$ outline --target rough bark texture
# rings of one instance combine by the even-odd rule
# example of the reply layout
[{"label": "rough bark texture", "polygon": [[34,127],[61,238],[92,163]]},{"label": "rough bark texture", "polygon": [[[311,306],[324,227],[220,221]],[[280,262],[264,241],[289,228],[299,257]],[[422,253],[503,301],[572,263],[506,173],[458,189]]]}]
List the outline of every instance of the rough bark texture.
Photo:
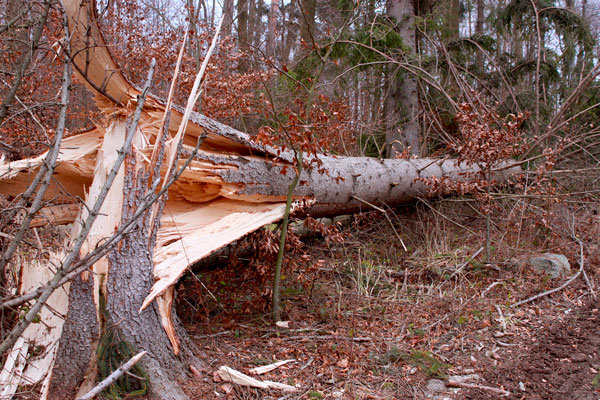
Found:
[{"label": "rough bark texture", "polygon": [[[478,167],[450,160],[426,159],[380,159],[361,157],[345,157],[319,156],[321,167],[327,171],[322,174],[316,167],[303,172],[299,184],[295,191],[296,196],[315,200],[316,204],[307,210],[308,214],[315,216],[336,215],[358,211],[366,208],[365,201],[375,205],[385,205],[394,206],[412,201],[417,197],[429,197],[430,186],[420,180],[435,177],[449,177],[455,180],[469,180],[480,171]],[[216,173],[226,182],[240,184],[239,197],[259,195],[276,199],[284,199],[295,173],[288,168],[286,174],[282,174],[283,165],[273,165],[271,161],[263,159],[236,157],[222,157],[200,153],[199,157],[216,165],[233,165],[238,168],[222,169]],[[519,168],[505,170],[496,174],[496,179],[505,180]],[[311,160],[305,160],[306,165],[311,165]]]},{"label": "rough bark texture", "polygon": [[[155,303],[140,313],[138,311],[154,281],[153,272],[154,264],[152,258],[154,241],[148,235],[148,213],[137,220],[135,229],[122,241],[117,249],[109,254],[109,272],[106,286],[107,290],[106,308],[108,323],[115,327],[135,352],[148,351],[147,356],[140,362],[150,380],[150,394],[155,399],[187,399],[176,380],[184,377],[190,362],[197,363],[191,350],[186,346],[181,346],[180,356],[175,356],[170,342],[161,324],[161,318]],[[132,217],[140,202],[148,177],[146,171],[141,170],[136,173],[132,167],[126,176],[125,189],[126,196],[123,217],[123,223]],[[190,344],[186,339],[184,344]],[[185,335],[184,331],[179,334]]]},{"label": "rough bark texture", "polygon": [[99,325],[94,298],[94,286],[93,279],[84,280],[79,276],[71,282],[69,294],[69,304],[67,316],[64,324],[51,380],[48,396],[48,400],[59,400],[75,398],[80,387],[87,375],[91,373],[95,376],[94,356],[99,338]]},{"label": "rough bark texture", "polygon": [[[398,69],[392,69],[388,76],[389,90],[385,105],[386,111],[386,151],[388,158],[392,158],[401,153],[410,146],[411,154],[419,155],[420,151],[419,134],[419,127],[417,119],[418,109],[417,81],[414,75]],[[388,15],[395,20],[397,24],[396,28],[403,42],[405,50],[409,52],[409,57],[415,54],[416,40],[415,15],[412,0],[390,0],[388,7]]]}]

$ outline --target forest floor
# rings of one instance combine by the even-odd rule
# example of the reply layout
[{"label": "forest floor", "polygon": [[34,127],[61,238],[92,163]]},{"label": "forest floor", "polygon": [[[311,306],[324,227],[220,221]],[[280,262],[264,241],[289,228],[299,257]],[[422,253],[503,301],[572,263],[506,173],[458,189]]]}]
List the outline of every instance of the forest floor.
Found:
[{"label": "forest floor", "polygon": [[[178,311],[202,352],[206,364],[199,377],[184,384],[193,399],[600,399],[600,316],[598,300],[594,300],[582,275],[558,292],[516,308],[510,305],[560,285],[567,280],[544,277],[530,269],[528,259],[545,251],[567,255],[574,275],[582,262],[592,284],[600,281],[600,257],[598,245],[600,225],[597,204],[572,207],[558,205],[544,215],[546,227],[534,216],[523,214],[507,205],[492,218],[492,253],[487,263],[484,251],[473,257],[485,244],[485,220],[472,203],[448,199],[388,211],[389,220],[375,211],[347,219],[341,226],[346,240],[337,244],[315,235],[305,240],[305,268],[297,269],[283,280],[284,318],[290,325],[282,328],[271,323],[266,309],[269,280],[244,273],[243,264],[197,273],[181,281],[179,288]],[[248,374],[251,368],[286,359],[296,360],[256,378],[298,386],[297,393],[249,388],[222,381],[216,371],[224,365]],[[475,388],[447,387],[448,378],[463,380]],[[510,396],[503,396],[489,388],[510,391]],[[580,256],[580,241],[583,245],[583,260]]]}]

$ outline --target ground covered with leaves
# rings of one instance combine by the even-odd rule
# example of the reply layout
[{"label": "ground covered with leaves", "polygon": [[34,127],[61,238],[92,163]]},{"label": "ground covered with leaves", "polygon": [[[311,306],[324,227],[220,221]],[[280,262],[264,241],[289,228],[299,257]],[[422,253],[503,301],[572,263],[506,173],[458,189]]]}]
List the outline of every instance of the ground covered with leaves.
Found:
[{"label": "ground covered with leaves", "polygon": [[[248,273],[248,267],[261,262],[254,257],[238,255],[233,266],[222,259],[215,268],[191,274],[179,284],[178,311],[202,352],[206,365],[186,386],[191,398],[206,399],[469,399],[502,398],[527,399],[600,399],[599,305],[582,275],[558,292],[518,307],[510,307],[517,302],[561,285],[566,279],[550,279],[533,271],[527,262],[530,257],[547,251],[567,255],[574,275],[581,263],[592,286],[600,276],[597,236],[600,223],[595,206],[572,208],[563,204],[547,210],[541,218],[515,218],[520,211],[513,207],[497,211],[491,230],[494,246],[488,263],[481,248],[485,243],[484,218],[469,201],[447,200],[387,211],[389,218],[375,212],[344,219],[339,226],[345,240],[339,243],[310,232],[297,246],[293,270],[288,270],[283,283],[284,309],[288,327],[278,327],[270,321],[268,310],[269,276],[268,268],[257,274]],[[287,359],[296,360],[256,378],[294,385],[300,389],[294,393],[244,387],[223,381],[216,371],[224,365],[248,374],[251,368]],[[245,245],[260,246],[261,240],[250,239]],[[460,387],[448,383],[449,379],[466,383]],[[262,262],[270,250],[261,249]],[[504,398],[498,390],[511,392]],[[579,241],[585,249],[581,258]]]}]

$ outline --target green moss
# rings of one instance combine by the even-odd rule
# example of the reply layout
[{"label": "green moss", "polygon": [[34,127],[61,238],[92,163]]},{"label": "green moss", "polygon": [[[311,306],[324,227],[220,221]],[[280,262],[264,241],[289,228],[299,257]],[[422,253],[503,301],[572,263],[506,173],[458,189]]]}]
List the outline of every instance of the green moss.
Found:
[{"label": "green moss", "polygon": [[442,379],[446,379],[447,377],[446,371],[453,366],[452,365],[444,363],[439,360],[430,353],[430,352],[418,350],[412,350],[410,354],[406,354],[402,356],[402,359],[414,366],[428,375],[432,377],[436,377]]}]

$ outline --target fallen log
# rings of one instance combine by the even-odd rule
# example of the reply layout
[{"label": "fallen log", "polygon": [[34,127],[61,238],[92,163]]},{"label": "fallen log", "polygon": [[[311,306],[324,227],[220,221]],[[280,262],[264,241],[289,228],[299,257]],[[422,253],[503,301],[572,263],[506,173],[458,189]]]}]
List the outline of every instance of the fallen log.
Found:
[{"label": "fallen log", "polygon": [[[61,306],[66,310],[68,297],[67,323],[57,322],[57,331],[63,330],[59,343],[50,343],[54,372],[47,377],[44,387],[48,398],[72,398],[89,390],[96,379],[96,351],[103,331],[119,328],[122,337],[136,352],[147,351],[149,356],[140,361],[152,381],[152,394],[158,398],[186,398],[173,379],[193,362],[187,337],[172,314],[173,286],[190,265],[252,231],[283,217],[288,187],[293,178],[293,154],[254,142],[248,135],[193,112],[184,131],[183,148],[176,166],[180,168],[193,156],[178,180],[169,189],[163,213],[157,213],[160,222],[156,231],[151,228],[151,212],[137,217],[131,231],[112,252],[93,265],[91,274],[84,274],[62,290]],[[127,160],[121,167],[79,256],[84,257],[108,238],[136,213],[149,189],[146,179],[156,166],[151,161],[159,142],[161,122],[167,110],[162,100],[149,97],[144,104],[138,124],[130,125],[141,92],[124,78],[112,59],[97,24],[94,1],[63,0],[71,31],[72,62],[80,79],[95,93],[98,107],[104,116],[94,129],[64,140],[58,160],[53,183],[46,193],[46,201],[66,207],[56,222],[75,222],[72,237],[78,234],[78,227],[97,200],[107,176],[131,126],[135,131]],[[448,177],[458,180],[471,180],[470,174],[480,171],[477,167],[450,160],[412,159],[385,160],[321,155],[319,161],[321,173],[315,168],[303,172],[294,197],[312,204],[304,212],[313,216],[340,214],[366,209],[364,203],[396,205],[429,195],[428,187],[417,178]],[[15,197],[22,193],[43,161],[43,156],[0,164],[0,194]],[[179,127],[185,123],[183,110],[174,106],[167,128],[167,148],[171,148]],[[494,178],[506,181],[516,170],[504,167]],[[164,181],[168,168],[163,164],[157,172]],[[196,144],[203,135],[205,139],[196,152]],[[34,343],[42,338],[35,336],[27,338]],[[61,368],[69,368],[75,372],[61,373]],[[80,208],[75,220],[72,207]],[[20,287],[22,293],[36,288]],[[77,200],[85,199],[84,207]]]}]

